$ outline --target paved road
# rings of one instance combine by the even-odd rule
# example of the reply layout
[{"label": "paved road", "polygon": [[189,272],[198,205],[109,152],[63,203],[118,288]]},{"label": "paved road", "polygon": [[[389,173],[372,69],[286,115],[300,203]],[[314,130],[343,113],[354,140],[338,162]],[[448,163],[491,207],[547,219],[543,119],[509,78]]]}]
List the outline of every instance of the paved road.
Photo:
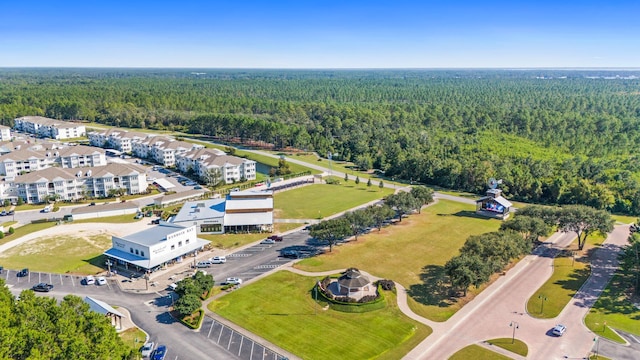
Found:
[{"label": "paved road", "polygon": [[[507,273],[479,295],[446,322],[432,324],[434,332],[417,347],[407,354],[406,359],[445,359],[467,345],[478,343],[488,339],[513,336],[513,328],[509,326],[512,322],[519,324],[515,336],[528,344],[530,359],[548,359],[581,358],[589,353],[593,344],[593,334],[583,325],[582,320],[616,268],[616,251],[626,240],[628,233],[628,226],[618,226],[609,236],[605,245],[598,250],[592,266],[594,273],[556,319],[536,319],[527,314],[526,302],[549,277],[553,270],[553,258],[556,252],[570,243],[576,234],[557,234],[550,238],[547,245],[539,248],[533,254],[526,257]],[[567,332],[562,338],[551,335],[550,331],[556,323],[562,323],[568,326]]]}]

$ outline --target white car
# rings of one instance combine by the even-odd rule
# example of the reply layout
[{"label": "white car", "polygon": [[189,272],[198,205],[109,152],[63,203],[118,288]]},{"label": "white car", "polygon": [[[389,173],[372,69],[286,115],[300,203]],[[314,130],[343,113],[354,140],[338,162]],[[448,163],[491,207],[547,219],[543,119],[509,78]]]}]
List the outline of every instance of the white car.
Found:
[{"label": "white car", "polygon": [[178,285],[176,283],[172,283],[168,285],[168,288],[174,291],[175,291]]},{"label": "white car", "polygon": [[563,324],[558,324],[553,328],[552,333],[557,336],[562,336],[566,331],[566,326],[562,325]]},{"label": "white car", "polygon": [[211,258],[210,261],[213,264],[219,264],[226,263],[226,257],[224,256],[218,256]]},{"label": "white car", "polygon": [[275,244],[275,240],[271,239],[265,239],[261,241],[260,244]]},{"label": "white car", "polygon": [[107,285],[107,281],[105,277],[101,276],[96,279],[98,285],[100,286]]},{"label": "white car", "polygon": [[142,348],[141,349],[141,356],[144,357],[150,357],[153,352],[155,343],[153,342],[149,342],[145,344],[144,344]]},{"label": "white car", "polygon": [[225,283],[225,284],[238,285],[242,284],[242,279],[234,277],[229,277],[231,278],[226,278]]},{"label": "white car", "polygon": [[88,285],[93,285],[95,284],[95,280],[94,276],[90,275],[89,275],[85,277],[85,284]]}]

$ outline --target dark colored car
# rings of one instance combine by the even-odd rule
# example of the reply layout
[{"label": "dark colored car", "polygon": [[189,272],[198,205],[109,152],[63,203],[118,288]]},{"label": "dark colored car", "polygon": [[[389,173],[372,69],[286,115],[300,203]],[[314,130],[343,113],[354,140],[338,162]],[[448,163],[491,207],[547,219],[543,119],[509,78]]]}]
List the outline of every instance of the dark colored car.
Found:
[{"label": "dark colored car", "polygon": [[33,291],[42,292],[48,292],[55,287],[51,284],[44,283],[40,283],[38,284],[33,286],[32,289]]},{"label": "dark colored car", "polygon": [[299,258],[299,252],[294,250],[284,250],[281,252],[281,256],[287,258],[291,258],[295,259]]},{"label": "dark colored car", "polygon": [[28,275],[29,274],[29,270],[26,268],[21,270],[17,273],[18,278],[19,277],[24,277]]},{"label": "dark colored car", "polygon": [[272,235],[267,238],[270,239],[271,239],[278,242],[283,241],[283,237],[279,235]]},{"label": "dark colored car", "polygon": [[164,345],[160,345],[154,352],[152,358],[152,360],[164,360],[166,355],[166,346]]},{"label": "dark colored car", "polygon": [[9,216],[14,215],[15,211],[13,210],[9,210],[11,211],[7,212],[7,216],[8,214]]}]

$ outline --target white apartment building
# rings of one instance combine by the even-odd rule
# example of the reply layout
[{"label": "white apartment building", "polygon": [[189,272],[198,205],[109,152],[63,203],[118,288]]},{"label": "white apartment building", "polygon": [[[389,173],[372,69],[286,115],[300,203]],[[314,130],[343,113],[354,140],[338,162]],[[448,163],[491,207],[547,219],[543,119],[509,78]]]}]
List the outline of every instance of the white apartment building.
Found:
[{"label": "white apartment building", "polygon": [[176,166],[181,172],[186,173],[191,169],[200,179],[205,182],[211,169],[216,168],[220,170],[223,180],[228,184],[245,180],[256,180],[256,161],[228,155],[221,151],[216,149],[205,149],[203,148],[176,155]]},{"label": "white apartment building", "polygon": [[64,139],[75,138],[86,136],[86,129],[84,125],[76,123],[52,119],[39,116],[25,116],[14,120],[14,128],[17,130],[37,135],[41,137],[51,138],[60,140]]},{"label": "white apartment building", "polygon": [[185,226],[162,222],[160,224],[151,228],[123,237],[112,236],[112,248],[103,253],[115,264],[124,266],[128,269],[134,269],[138,271],[154,271],[165,265],[183,261],[186,256],[196,253],[210,242],[197,238],[196,226]]},{"label": "white apartment building", "polygon": [[11,141],[11,131],[10,127],[4,126],[5,125],[0,125],[0,141]]},{"label": "white apartment building", "polygon": [[105,166],[79,169],[64,169],[56,167],[52,167],[39,171],[16,176],[15,179],[5,181],[2,187],[4,189],[2,199],[13,199],[22,198],[25,203],[43,203],[51,196],[57,196],[59,200],[70,201],[81,199],[88,196],[97,197],[107,197],[110,189],[124,189],[127,194],[135,194],[147,191],[147,185],[145,169],[132,164],[109,164]]},{"label": "white apartment building", "polygon": [[155,135],[151,134],[129,131],[117,128],[113,128],[105,131],[97,132],[95,131],[88,134],[90,145],[98,147],[115,149],[127,153],[133,153],[133,144],[136,142],[140,142]]},{"label": "white apartment building", "polygon": [[26,173],[45,169],[52,166],[59,166],[67,168],[102,166],[106,165],[106,158],[103,150],[81,145],[62,148],[42,150],[38,151],[27,148],[20,150],[15,150],[0,156],[0,173],[8,178],[13,178],[22,173]]},{"label": "white apartment building", "polygon": [[172,138],[161,136],[157,136],[152,138],[148,138],[142,141],[133,143],[133,154],[140,158],[147,158],[165,166],[176,166],[176,156],[187,152],[191,150],[204,148],[203,145],[188,143],[190,142],[178,141]]}]

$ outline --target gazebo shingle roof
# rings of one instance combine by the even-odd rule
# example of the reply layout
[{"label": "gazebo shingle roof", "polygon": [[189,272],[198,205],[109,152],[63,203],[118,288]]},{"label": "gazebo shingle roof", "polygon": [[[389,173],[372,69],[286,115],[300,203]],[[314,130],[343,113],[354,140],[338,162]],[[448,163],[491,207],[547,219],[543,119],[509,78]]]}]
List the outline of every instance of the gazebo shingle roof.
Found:
[{"label": "gazebo shingle roof", "polygon": [[338,279],[338,283],[343,287],[350,288],[360,288],[365,286],[369,284],[370,280],[365,276],[361,274],[358,270],[354,269],[349,269]]}]

